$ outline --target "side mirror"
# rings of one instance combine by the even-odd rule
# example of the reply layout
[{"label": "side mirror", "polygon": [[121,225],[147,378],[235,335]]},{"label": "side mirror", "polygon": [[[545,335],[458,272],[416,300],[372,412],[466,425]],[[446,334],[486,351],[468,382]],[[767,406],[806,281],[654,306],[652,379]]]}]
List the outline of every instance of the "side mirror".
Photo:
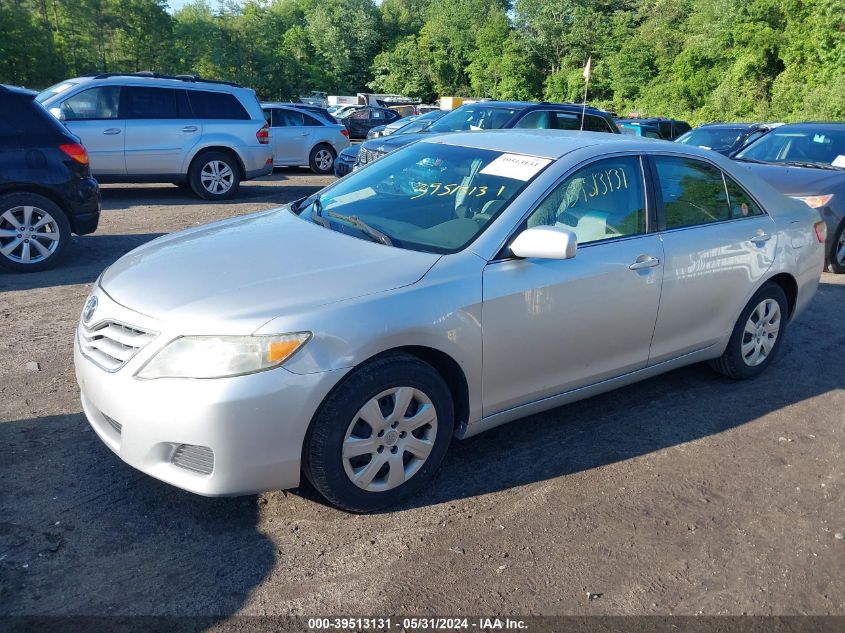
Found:
[{"label": "side mirror", "polygon": [[520,233],[514,240],[510,246],[511,253],[516,257],[525,258],[556,259],[561,260],[574,258],[577,250],[577,236],[571,231],[562,227],[540,226],[527,229]]}]

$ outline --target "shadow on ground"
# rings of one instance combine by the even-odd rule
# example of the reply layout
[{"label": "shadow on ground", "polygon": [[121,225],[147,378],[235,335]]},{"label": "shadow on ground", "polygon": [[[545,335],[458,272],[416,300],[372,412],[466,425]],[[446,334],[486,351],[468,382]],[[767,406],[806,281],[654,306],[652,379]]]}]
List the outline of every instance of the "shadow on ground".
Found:
[{"label": "shadow on ground", "polygon": [[221,615],[234,613],[244,602],[250,592],[271,570],[276,556],[272,542],[257,532],[257,497],[206,499],[168,486],[127,467],[101,443],[80,413],[0,423],[4,453],[0,476],[0,614],[98,614],[186,614]]}]

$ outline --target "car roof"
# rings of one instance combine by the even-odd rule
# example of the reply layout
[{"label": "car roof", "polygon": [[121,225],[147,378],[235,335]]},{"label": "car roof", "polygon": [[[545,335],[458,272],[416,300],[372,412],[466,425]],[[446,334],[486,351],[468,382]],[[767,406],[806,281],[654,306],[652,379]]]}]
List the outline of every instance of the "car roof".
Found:
[{"label": "car roof", "polygon": [[0,84],[0,92],[4,92],[22,96],[34,97],[37,93],[37,91],[21,87],[4,84]]},{"label": "car roof", "polygon": [[549,130],[510,129],[469,132],[458,132],[435,136],[418,141],[425,143],[436,143],[484,149],[506,153],[522,154],[553,159],[557,159],[575,150],[590,146],[607,146],[608,151],[645,151],[654,150],[660,147],[694,155],[710,155],[706,151],[695,147],[681,145],[668,141],[600,132]]},{"label": "car roof", "polygon": [[230,82],[205,79],[192,75],[169,76],[154,74],[118,73],[101,73],[94,75],[86,75],[68,79],[64,83],[80,84],[97,82],[103,80],[118,80],[119,84],[138,86],[150,85],[180,88],[224,89],[230,91],[234,89],[245,89],[242,85]]},{"label": "car roof", "polygon": [[728,122],[719,122],[717,123],[709,123],[703,124],[698,127],[705,127],[713,129],[747,129],[755,127],[764,127],[767,125],[763,123],[748,123],[738,122],[734,123]]},{"label": "car roof", "polygon": [[776,127],[777,130],[791,129],[802,130],[817,130],[840,131],[845,130],[845,123],[828,121],[822,122],[813,122],[809,121],[807,122],[789,123]]},{"label": "car roof", "polygon": [[469,106],[480,105],[488,107],[500,108],[523,109],[521,110],[532,109],[555,108],[563,110],[580,110],[584,109],[592,113],[608,114],[607,112],[593,106],[587,105],[585,109],[582,104],[549,102],[545,101],[540,102],[532,101],[479,101],[462,105]]}]

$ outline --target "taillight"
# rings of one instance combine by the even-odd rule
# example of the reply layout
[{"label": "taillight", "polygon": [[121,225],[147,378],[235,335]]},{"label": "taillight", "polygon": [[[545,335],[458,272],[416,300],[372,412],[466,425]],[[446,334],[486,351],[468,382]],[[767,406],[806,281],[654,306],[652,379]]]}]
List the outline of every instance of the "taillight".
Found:
[{"label": "taillight", "polygon": [[825,243],[827,236],[827,224],[823,221],[819,221],[814,224],[814,229],[819,243]]},{"label": "taillight", "polygon": [[341,134],[346,137],[349,138],[349,131],[345,127],[341,130]]},{"label": "taillight", "polygon": [[260,144],[269,144],[269,126],[266,122],[256,133],[256,138]]},{"label": "taillight", "polygon": [[68,143],[59,145],[59,149],[75,161],[83,165],[89,165],[89,159],[88,154],[84,146],[78,143]]}]

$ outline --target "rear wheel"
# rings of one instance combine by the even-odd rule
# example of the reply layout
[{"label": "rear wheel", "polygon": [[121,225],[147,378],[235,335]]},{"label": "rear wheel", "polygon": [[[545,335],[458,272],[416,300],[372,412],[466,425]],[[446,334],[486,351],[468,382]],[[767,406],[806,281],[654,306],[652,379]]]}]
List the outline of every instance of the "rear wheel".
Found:
[{"label": "rear wheel", "polygon": [[16,272],[33,272],[51,268],[60,261],[71,238],[71,227],[64,212],[52,201],[37,194],[23,192],[10,194],[0,197],[0,267]]},{"label": "rear wheel", "polygon": [[309,158],[309,163],[311,170],[315,173],[323,175],[333,173],[334,163],[336,158],[336,154],[333,148],[326,144],[319,144],[312,149]]},{"label": "rear wheel", "polygon": [[412,356],[398,354],[379,359],[353,372],[328,398],[313,421],[306,437],[303,453],[303,467],[306,477],[323,496],[334,505],[351,512],[372,512],[397,504],[426,485],[440,466],[452,437],[454,418],[451,394],[440,376],[431,366]]},{"label": "rear wheel", "polygon": [[831,249],[829,260],[829,267],[832,273],[845,274],[845,223],[844,221],[838,233],[834,238]]},{"label": "rear wheel", "polygon": [[237,193],[241,179],[240,174],[240,169],[236,161],[228,154],[222,152],[210,151],[201,154],[195,158],[192,164],[189,176],[190,185],[195,194],[202,198],[209,200],[218,200],[231,198]]},{"label": "rear wheel", "polygon": [[755,377],[764,371],[775,357],[782,343],[788,319],[788,303],[785,293],[779,285],[770,282],[761,287],[748,303],[738,319],[725,352],[720,358],[712,361],[711,366],[717,371],[733,379],[746,379]]}]

